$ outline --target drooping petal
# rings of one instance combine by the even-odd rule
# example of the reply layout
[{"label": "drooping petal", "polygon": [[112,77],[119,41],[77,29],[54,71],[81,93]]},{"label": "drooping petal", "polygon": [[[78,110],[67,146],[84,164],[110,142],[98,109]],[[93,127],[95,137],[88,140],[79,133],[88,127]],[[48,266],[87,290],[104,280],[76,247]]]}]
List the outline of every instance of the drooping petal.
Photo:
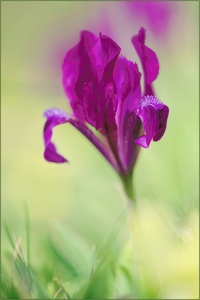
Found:
[{"label": "drooping petal", "polygon": [[86,137],[100,152],[114,168],[118,171],[118,167],[112,154],[107,146],[97,138],[94,134],[88,127],[78,120],[72,116],[61,109],[56,108],[52,108],[45,111],[44,115],[47,119],[46,123],[44,127],[44,141],[45,147],[44,156],[46,160],[50,162],[63,163],[69,161],[58,153],[55,146],[52,142],[52,136],[54,127],[60,124],[69,123],[72,125]]},{"label": "drooping petal", "polygon": [[53,130],[54,127],[60,124],[66,123],[68,121],[68,117],[66,113],[65,114],[62,110],[55,108],[53,108],[46,111],[45,110],[44,116],[45,116],[47,120],[44,127],[44,142],[45,146],[44,157],[48,162],[62,163],[69,161],[66,159],[57,152],[55,145],[51,142]]},{"label": "drooping petal", "polygon": [[169,112],[169,108],[158,100],[155,96],[145,96],[141,103],[140,107],[136,110],[136,113],[140,118],[143,124],[146,133],[137,139],[136,139],[135,143],[145,148],[148,148],[152,140],[157,141],[162,137],[166,129],[167,121]]},{"label": "drooping petal", "polygon": [[144,28],[141,28],[138,34],[132,38],[132,42],[141,61],[142,67],[143,67],[145,86],[145,95],[149,94],[153,94],[153,89],[152,91],[151,83],[157,78],[159,71],[159,64],[158,59],[154,51],[145,45],[146,32]]},{"label": "drooping petal", "polygon": [[52,162],[59,163],[63,163],[68,162],[68,160],[64,158],[64,157],[57,153],[57,151],[55,145],[53,143],[49,142],[49,143],[46,147],[44,153],[44,157],[47,161]]}]

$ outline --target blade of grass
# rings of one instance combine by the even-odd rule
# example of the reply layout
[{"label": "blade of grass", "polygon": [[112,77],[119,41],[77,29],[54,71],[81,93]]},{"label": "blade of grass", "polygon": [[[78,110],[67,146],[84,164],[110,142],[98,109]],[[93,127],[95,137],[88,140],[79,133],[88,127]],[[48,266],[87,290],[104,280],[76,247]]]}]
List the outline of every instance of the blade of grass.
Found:
[{"label": "blade of grass", "polygon": [[28,207],[26,202],[24,205],[24,210],[25,222],[26,238],[26,242],[27,258],[27,265],[29,268],[30,262],[30,223],[29,212]]},{"label": "blade of grass", "polygon": [[14,251],[15,247],[15,244],[13,240],[12,236],[6,222],[4,222],[4,229],[6,233],[8,239]]},{"label": "blade of grass", "polygon": [[58,298],[57,298],[60,293],[62,292],[64,297],[64,299],[71,299],[68,293],[65,288],[64,288],[62,284],[56,276],[54,279],[54,283],[55,281],[59,289],[58,290],[54,296],[53,299],[60,299]]},{"label": "blade of grass", "polygon": [[1,293],[0,294],[2,299],[20,299],[20,294],[17,288],[14,284],[10,277],[10,276],[4,266],[1,266],[1,278],[0,289]]},{"label": "blade of grass", "polygon": [[18,253],[19,255],[19,256],[25,265],[25,258],[22,250],[20,244],[20,239],[15,235],[17,234],[13,233],[14,239],[16,243],[15,246],[14,259],[18,257]]},{"label": "blade of grass", "polygon": [[67,271],[71,276],[72,278],[80,276],[79,275],[79,274],[76,270],[76,269],[67,257],[62,253],[61,253],[60,249],[58,249],[57,245],[55,245],[49,238],[47,242],[48,243],[48,247],[50,251],[56,259],[60,261],[61,264],[65,267]]}]

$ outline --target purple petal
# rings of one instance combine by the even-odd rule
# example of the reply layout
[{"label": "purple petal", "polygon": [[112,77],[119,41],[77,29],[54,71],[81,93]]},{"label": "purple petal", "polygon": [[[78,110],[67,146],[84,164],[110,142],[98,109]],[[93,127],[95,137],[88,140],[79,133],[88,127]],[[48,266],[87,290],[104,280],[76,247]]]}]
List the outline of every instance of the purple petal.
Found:
[{"label": "purple petal", "polygon": [[56,147],[54,145],[51,141],[53,130],[55,126],[68,122],[69,117],[68,116],[65,112],[61,110],[56,108],[52,108],[52,109],[45,111],[44,115],[47,119],[46,123],[44,127],[44,141],[45,147],[44,156],[46,160],[50,162],[61,163],[67,162],[68,161],[64,157],[57,153]]},{"label": "purple petal", "polygon": [[86,126],[81,122],[62,110],[57,108],[53,108],[45,111],[44,115],[47,119],[46,123],[44,127],[44,141],[45,147],[44,156],[46,160],[50,162],[63,163],[69,161],[66,159],[58,153],[55,146],[51,141],[54,127],[60,124],[69,123],[72,125],[86,137],[100,152],[114,168],[118,171],[118,167],[116,163],[112,153],[111,153],[109,148],[95,136],[95,134]]},{"label": "purple petal", "polygon": [[99,81],[103,77],[104,81],[109,82],[112,78],[112,76],[114,65],[118,56],[119,56],[121,50],[119,46],[109,37],[100,33],[98,42],[94,45],[94,46],[89,52],[89,54],[90,60],[93,66],[96,70]]},{"label": "purple petal", "polygon": [[136,113],[140,118],[143,124],[146,134],[142,136],[135,140],[135,143],[145,148],[148,148],[152,139],[157,142],[162,137],[166,129],[166,126],[169,112],[169,108],[158,100],[155,96],[145,96],[141,103],[140,107],[136,110]]},{"label": "purple petal", "polygon": [[123,104],[125,110],[128,110],[127,109],[131,111],[138,107],[141,97],[141,88],[140,83],[141,75],[138,68],[137,64],[127,60],[126,58],[122,57],[121,57],[117,59],[115,66],[113,75],[117,90],[118,98],[119,98],[119,111],[123,110],[120,106],[120,104],[122,105]]},{"label": "purple petal", "polygon": [[133,113],[127,113],[124,119],[123,128],[123,136],[121,136],[119,142],[120,142],[121,139],[121,146],[118,142],[118,148],[120,152],[120,156],[123,162],[124,170],[128,173],[133,167],[135,163],[140,147],[136,144],[134,142],[138,137],[141,132],[141,128],[142,126],[140,118],[135,114]]},{"label": "purple petal", "polygon": [[154,1],[156,2],[150,1],[126,1],[125,4],[126,5],[129,12],[132,16],[133,20],[135,17],[139,19],[141,24],[147,21],[148,24],[151,29],[154,33],[156,35],[158,35],[159,39],[162,38],[166,38],[166,34],[169,28],[170,22],[174,13],[176,12],[176,1],[172,2],[173,1]]},{"label": "purple petal", "polygon": [[141,75],[138,69],[138,66],[122,57],[117,59],[114,71],[114,79],[117,87],[118,93],[118,105],[116,117],[117,122],[118,134],[118,147],[119,156],[123,166],[124,170],[128,172],[133,166],[135,162],[139,148],[134,142],[138,137],[140,133],[141,123],[140,118],[133,113],[132,113],[138,106],[140,102],[141,96],[141,90],[140,81]]},{"label": "purple petal", "polygon": [[[106,101],[107,95],[105,95],[108,84],[112,83],[112,75],[114,64],[120,51],[119,46],[107,36],[100,35],[99,39],[89,32],[84,31],[81,36],[81,40],[79,44],[68,52],[63,63],[63,84],[66,92],[70,99],[70,103],[75,116],[81,121],[86,121],[97,129],[103,129],[105,121],[112,120],[113,124],[113,114],[115,114],[117,104],[116,103],[116,98],[114,94],[110,97],[108,102],[113,102],[108,104],[113,111],[110,117],[105,116],[106,106]],[[102,85],[105,85],[105,91],[102,89]],[[103,80],[103,84],[100,84],[100,80]]]},{"label": "purple petal", "polygon": [[68,51],[64,59],[62,68],[63,76],[63,84],[66,95],[69,97],[70,103],[75,116],[82,121],[86,121],[81,99],[83,90],[82,90],[85,83],[90,82],[92,77],[90,63],[88,56],[89,51],[95,44],[98,40],[98,38],[90,32],[86,31],[82,31],[81,35],[81,39],[79,43],[75,47]]},{"label": "purple petal", "polygon": [[49,143],[46,147],[44,153],[44,157],[47,161],[51,162],[60,163],[64,163],[69,161],[63,157],[59,154],[57,152],[55,145],[50,142]]},{"label": "purple petal", "polygon": [[[109,37],[100,33],[98,42],[95,45],[90,51],[89,54],[90,59],[93,66],[96,71],[98,83],[100,88],[99,90],[98,109],[99,114],[102,119],[102,129],[106,131],[106,130],[110,131],[116,130],[115,116],[117,108],[117,92],[114,80],[113,79],[113,70],[118,56],[121,50],[119,46]],[[104,128],[108,126],[110,128]]]},{"label": "purple petal", "polygon": [[138,34],[132,38],[132,42],[136,50],[139,57],[140,58],[144,73],[145,79],[145,85],[149,85],[157,78],[159,71],[159,63],[156,55],[155,52],[146,46],[145,43],[146,32],[144,28],[141,28]]},{"label": "purple petal", "polygon": [[[94,93],[95,97],[97,100],[96,110],[97,114],[101,121],[101,128],[99,125],[99,128],[109,141],[109,143],[116,153],[116,129],[117,129],[115,117],[117,109],[118,102],[116,85],[113,79],[113,70],[118,56],[121,50],[119,46],[110,38],[107,36],[100,34],[98,42],[95,45],[89,52],[90,60],[94,70],[96,70],[96,77],[99,88],[97,93]],[[93,80],[93,87],[95,85]],[[89,110],[87,111],[91,114]]]}]

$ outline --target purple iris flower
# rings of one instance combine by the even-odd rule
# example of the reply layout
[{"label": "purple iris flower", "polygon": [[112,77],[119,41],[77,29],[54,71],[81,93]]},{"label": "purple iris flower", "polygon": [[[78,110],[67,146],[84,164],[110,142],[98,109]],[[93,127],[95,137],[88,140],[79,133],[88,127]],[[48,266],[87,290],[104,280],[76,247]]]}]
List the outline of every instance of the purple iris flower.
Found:
[{"label": "purple iris flower", "polygon": [[[132,172],[141,146],[147,149],[152,141],[159,141],[165,132],[169,109],[155,96],[152,83],[157,77],[159,70],[159,65],[156,53],[145,45],[145,29],[141,28],[138,34],[132,38],[132,43],[140,59],[143,70],[144,82],[144,90],[142,94],[140,81],[141,77],[137,64],[127,60],[124,56],[119,56],[121,49],[111,38],[100,33],[99,38],[90,32],[86,31],[82,31],[80,41],[77,45],[68,51],[64,59],[62,68],[63,78],[63,86],[74,114],[70,114],[61,109],[56,108],[52,108],[45,111],[44,115],[47,119],[44,128],[44,137],[45,147],[44,156],[47,161],[58,163],[64,163],[68,160],[59,154],[51,140],[54,127],[60,124],[69,123],[81,132],[100,152],[117,172],[121,178],[126,192],[129,197],[133,199],[132,180]],[[89,125],[93,127],[98,131],[98,136],[89,129]]]}]

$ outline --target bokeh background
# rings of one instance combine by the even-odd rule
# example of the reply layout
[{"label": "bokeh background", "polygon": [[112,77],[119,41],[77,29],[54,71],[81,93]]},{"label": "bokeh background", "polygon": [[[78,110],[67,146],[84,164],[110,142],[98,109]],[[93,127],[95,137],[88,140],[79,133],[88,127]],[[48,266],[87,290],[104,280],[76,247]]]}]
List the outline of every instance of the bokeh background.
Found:
[{"label": "bokeh background", "polygon": [[[162,1],[167,16],[160,14],[161,8],[157,9],[158,18],[156,28],[149,7],[146,12],[133,3],[122,1],[1,1],[1,106],[2,144],[1,237],[2,260],[6,259],[6,252],[10,246],[2,224],[6,222],[11,231],[21,238],[22,249],[26,247],[24,215],[24,205],[27,205],[30,217],[30,259],[35,269],[40,270],[41,266],[48,263],[43,244],[46,236],[59,236],[61,228],[69,236],[79,236],[89,247],[86,252],[91,250],[94,244],[97,249],[124,207],[123,193],[117,176],[104,159],[82,135],[69,125],[60,126],[54,130],[54,140],[60,152],[70,160],[69,164],[59,165],[48,163],[43,159],[43,144],[42,133],[44,124],[43,111],[51,107],[61,107],[71,111],[61,84],[61,69],[62,61],[67,50],[78,42],[80,31],[86,29],[97,34],[101,32],[110,36],[121,46],[123,55],[133,61],[139,61],[131,42],[131,37],[143,26],[147,31],[147,45],[156,51],[160,64],[160,73],[154,85],[157,95],[170,109],[170,113],[167,130],[162,140],[157,143],[152,143],[148,150],[142,148],[134,172],[134,185],[137,197],[140,228],[142,235],[138,234],[138,242],[133,245],[140,255],[139,260],[143,262],[141,274],[146,285],[156,288],[158,283],[162,288],[162,299],[198,299],[198,248],[199,142],[199,1]],[[119,250],[125,260],[130,256],[129,239],[125,223],[117,238]],[[126,289],[119,278],[119,293]],[[83,246],[78,240],[76,249],[81,250]],[[97,287],[95,296],[100,296]],[[150,291],[145,296],[150,299]],[[158,23],[166,19],[164,24]]]}]

